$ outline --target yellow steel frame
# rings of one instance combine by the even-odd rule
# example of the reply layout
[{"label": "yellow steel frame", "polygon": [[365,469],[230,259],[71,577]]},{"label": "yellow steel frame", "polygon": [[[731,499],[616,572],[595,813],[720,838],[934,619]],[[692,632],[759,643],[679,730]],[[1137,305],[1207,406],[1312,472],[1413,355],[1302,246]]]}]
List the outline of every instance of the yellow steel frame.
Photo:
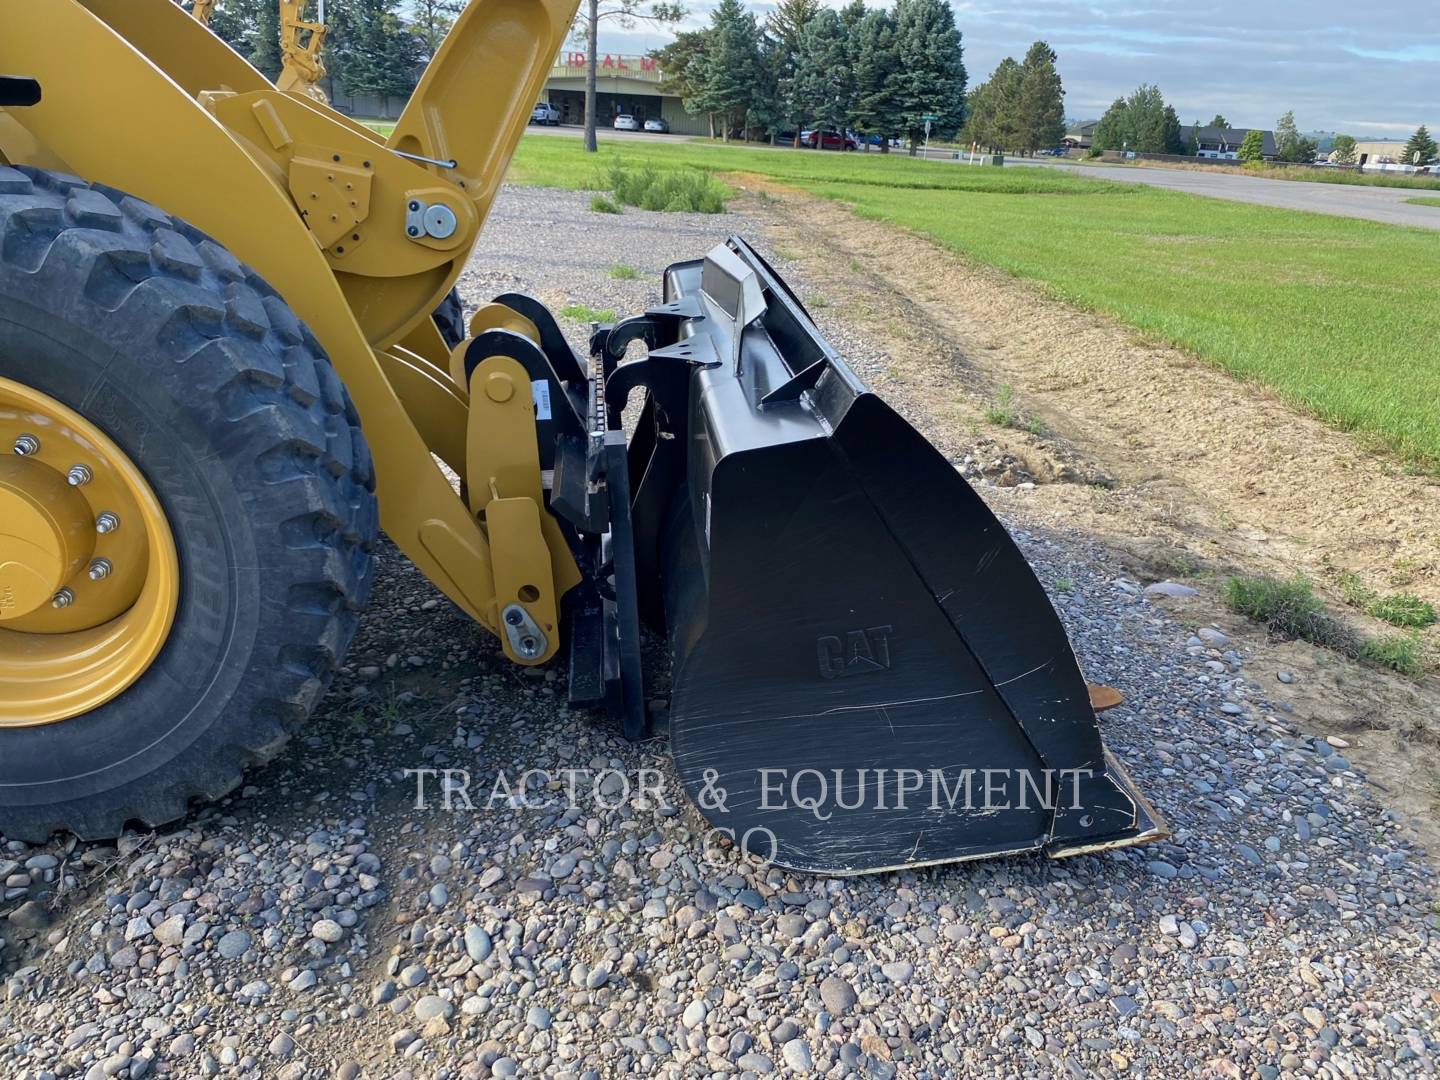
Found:
[{"label": "yellow steel frame", "polygon": [[[280,44],[283,67],[275,85],[283,92],[306,96],[324,103],[329,101],[318,84],[326,72],[322,56],[323,45],[327,29],[323,22],[312,22],[304,19],[302,13],[303,0],[280,0]],[[302,45],[301,35],[307,33],[308,37]]]},{"label": "yellow steel frame", "polygon": [[[534,563],[522,540],[491,536],[434,463],[432,452],[467,480],[469,386],[457,385],[429,314],[452,287],[472,249],[553,59],[571,23],[577,0],[472,0],[434,57],[389,141],[318,103],[283,94],[171,0],[0,0],[0,69],[34,76],[43,86],[40,105],[0,115],[0,158],[72,171],[141,197],[209,233],[273,285],[318,336],[353,396],[375,459],[383,528],[422,571],[471,616],[498,632],[498,610],[516,599],[496,594],[496,581],[511,577],[505,566]],[[406,207],[414,198],[450,209],[457,225],[450,236],[413,238],[405,233]],[[553,580],[544,591],[550,604],[580,577],[569,552],[547,534]],[[535,450],[489,440],[484,476],[498,476]],[[557,634],[543,655],[529,659],[505,650],[516,662],[539,663],[554,655]],[[549,606],[533,613],[540,624],[554,619]]]}]

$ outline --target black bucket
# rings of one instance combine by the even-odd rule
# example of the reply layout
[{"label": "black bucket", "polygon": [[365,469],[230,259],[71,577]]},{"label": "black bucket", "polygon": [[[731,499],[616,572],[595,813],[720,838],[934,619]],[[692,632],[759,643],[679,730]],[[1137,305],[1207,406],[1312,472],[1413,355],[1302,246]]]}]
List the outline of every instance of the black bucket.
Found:
[{"label": "black bucket", "polygon": [[951,464],[855,376],[822,338],[794,296],[744,242],[733,238],[701,261],[676,265],[665,274],[665,305],[646,316],[673,321],[673,344],[614,368],[606,392],[615,410],[635,385],[651,390],[629,457],[641,609],[668,634],[673,660],[670,736],[674,761],[687,793],[723,837],[781,865],[811,871],[854,873],[1041,849],[1054,856],[1142,842],[1163,835],[1163,825],[1103,747],[1087,689],[1062,626],[1035,576],[1007,532]]}]

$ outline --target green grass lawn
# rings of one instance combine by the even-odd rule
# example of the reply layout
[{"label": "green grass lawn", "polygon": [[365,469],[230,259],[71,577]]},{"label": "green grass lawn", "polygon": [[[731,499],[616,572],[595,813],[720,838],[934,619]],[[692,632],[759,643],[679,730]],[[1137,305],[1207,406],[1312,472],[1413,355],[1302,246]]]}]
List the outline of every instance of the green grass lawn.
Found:
[{"label": "green grass lawn", "polygon": [[1405,200],[1407,203],[1428,206],[1440,207],[1440,197],[1413,197]]},{"label": "green grass lawn", "polygon": [[1244,378],[1260,381],[1342,429],[1368,436],[1433,469],[1440,461],[1440,305],[1434,302],[1435,281],[1440,281],[1440,237],[1433,231],[1222,201],[1050,169],[970,166],[912,160],[902,154],[848,154],[631,141],[609,143],[595,156],[583,155],[578,139],[547,136],[523,139],[510,172],[511,182],[594,189],[612,160],[660,168],[690,166],[717,173],[754,173],[842,203],[861,216],[925,234],[952,250],[1041,284],[1067,301],[1108,314],[1193,352]]}]

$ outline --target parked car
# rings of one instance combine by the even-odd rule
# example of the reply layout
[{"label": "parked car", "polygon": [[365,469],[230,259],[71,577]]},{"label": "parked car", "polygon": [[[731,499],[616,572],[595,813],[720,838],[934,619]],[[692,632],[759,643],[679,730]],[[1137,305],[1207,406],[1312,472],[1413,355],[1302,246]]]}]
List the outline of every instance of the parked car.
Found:
[{"label": "parked car", "polygon": [[627,114],[621,114],[616,116],[613,125],[614,130],[636,131],[640,131],[640,125],[634,116]]},{"label": "parked car", "polygon": [[547,102],[538,102],[532,112],[530,123],[539,124],[543,126],[559,126],[561,115],[559,110]]},{"label": "parked car", "polygon": [[1064,147],[1041,149],[1037,151],[1037,156],[1063,157],[1067,156],[1068,150]]},{"label": "parked car", "polygon": [[801,131],[800,141],[802,146],[815,149],[818,134],[821,149],[846,150],[854,151],[859,147],[852,135],[832,130],[828,130],[818,133],[813,130]]},{"label": "parked car", "polygon": [[662,118],[655,117],[646,119],[643,125],[643,130],[647,132],[658,133],[669,133],[670,129],[667,121]]}]

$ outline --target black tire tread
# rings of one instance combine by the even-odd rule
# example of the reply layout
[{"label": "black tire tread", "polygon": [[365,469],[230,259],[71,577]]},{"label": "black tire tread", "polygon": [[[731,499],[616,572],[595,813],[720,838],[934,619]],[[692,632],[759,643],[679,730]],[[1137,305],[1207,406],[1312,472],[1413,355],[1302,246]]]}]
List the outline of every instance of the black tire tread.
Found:
[{"label": "black tire tread", "polygon": [[267,492],[259,507],[287,551],[285,580],[277,584],[277,602],[285,604],[282,636],[258,646],[271,651],[271,688],[245,716],[226,715],[222,741],[208,745],[202,768],[191,754],[176,758],[176,768],[47,813],[46,808],[0,809],[0,834],[34,841],[66,828],[85,838],[115,836],[133,819],[155,827],[185,815],[191,799],[216,799],[239,785],[244,768],[269,761],[321,699],[354,634],[371,589],[378,520],[373,464],[353,404],[317,339],[264,279],[199,230],[128,194],[70,176],[32,168],[0,166],[0,273],[35,275],[59,296],[57,318],[114,321],[152,346],[154,363],[182,365],[199,391],[213,399],[213,436],[228,458],[253,461]]}]

